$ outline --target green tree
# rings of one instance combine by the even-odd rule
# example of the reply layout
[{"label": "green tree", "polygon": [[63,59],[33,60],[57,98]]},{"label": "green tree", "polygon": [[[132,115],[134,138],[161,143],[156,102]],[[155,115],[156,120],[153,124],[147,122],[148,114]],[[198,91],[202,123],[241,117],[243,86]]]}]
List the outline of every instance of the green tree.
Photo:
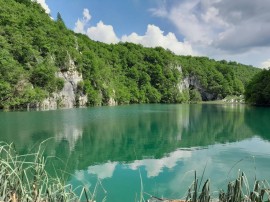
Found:
[{"label": "green tree", "polygon": [[201,102],[202,100],[202,98],[200,93],[197,89],[193,89],[189,91],[190,99],[191,102],[194,103]]},{"label": "green tree", "polygon": [[58,78],[55,76],[57,69],[55,66],[46,60],[45,61],[37,66],[32,72],[30,79],[31,83],[36,87],[44,88],[46,90],[50,93],[55,92],[62,89],[64,85],[64,83],[62,79]]},{"label": "green tree", "polygon": [[0,108],[7,106],[20,107],[30,103],[34,103],[59,90],[63,87],[63,80],[57,78],[56,74],[70,70],[78,70],[82,75],[84,80],[79,93],[87,93],[89,105],[107,105],[109,100],[114,99],[120,104],[129,103],[172,103],[187,102],[191,99],[198,99],[198,94],[192,89],[187,89],[180,93],[178,86],[184,77],[195,78],[197,83],[208,93],[212,94],[214,99],[221,98],[231,95],[243,95],[244,89],[253,76],[261,70],[234,62],[217,61],[204,57],[178,56],[161,47],[148,48],[132,43],[107,44],[91,40],[85,35],[68,30],[60,13],[57,14],[55,22],[36,1],[26,0],[0,0],[0,91],[1,99]]},{"label": "green tree", "polygon": [[263,70],[263,71],[254,76],[250,83],[248,84],[246,88],[245,97],[246,101],[252,104],[261,105],[270,105],[270,70]]},{"label": "green tree", "polygon": [[65,29],[66,27],[63,19],[60,13],[58,11],[56,21],[60,28],[61,29]]}]

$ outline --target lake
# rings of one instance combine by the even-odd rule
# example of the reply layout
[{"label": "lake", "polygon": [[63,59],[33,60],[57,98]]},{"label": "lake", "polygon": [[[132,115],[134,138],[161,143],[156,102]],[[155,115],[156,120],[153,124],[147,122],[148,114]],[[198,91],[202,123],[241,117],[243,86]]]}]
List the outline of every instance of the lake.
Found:
[{"label": "lake", "polygon": [[[211,183],[211,193],[217,197],[219,189],[226,189],[228,181],[235,179],[238,174],[239,170],[244,171],[251,183],[256,179],[267,179],[270,183],[270,108],[257,108],[243,105],[221,104],[193,104],[166,105],[154,104],[152,105],[137,105],[110,107],[100,107],[56,110],[52,111],[10,112],[0,112],[0,141],[13,142],[18,152],[22,154],[34,151],[42,141],[47,140],[42,144],[45,148],[44,155],[52,158],[48,171],[53,175],[57,173],[65,174],[65,179],[75,187],[83,185],[95,193],[97,201],[102,201],[105,197],[108,202],[134,201],[140,198],[141,191],[158,197],[173,198],[183,198],[194,178],[195,169],[200,180],[202,176],[204,181],[210,177]],[[145,199],[150,197],[145,193]]]}]

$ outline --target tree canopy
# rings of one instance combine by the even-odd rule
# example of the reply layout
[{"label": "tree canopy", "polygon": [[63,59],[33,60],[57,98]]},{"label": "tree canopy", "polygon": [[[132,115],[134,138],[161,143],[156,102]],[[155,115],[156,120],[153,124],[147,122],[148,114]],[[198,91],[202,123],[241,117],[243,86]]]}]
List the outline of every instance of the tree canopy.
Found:
[{"label": "tree canopy", "polygon": [[252,104],[261,105],[270,105],[270,70],[264,70],[259,73],[255,75],[247,86],[246,88],[245,95],[246,101]]},{"label": "tree canopy", "polygon": [[[88,105],[106,105],[113,98],[118,104],[137,103],[176,103],[187,102],[191,99],[197,101],[205,98],[202,94],[202,90],[213,95],[213,99],[218,99],[230,95],[239,95],[244,93],[244,88],[253,76],[261,70],[234,62],[217,61],[204,57],[178,56],[160,47],[154,48],[149,48],[130,43],[106,44],[89,39],[86,35],[74,33],[66,27],[60,13],[58,13],[56,21],[52,20],[39,4],[30,0],[0,0],[0,97],[0,108],[25,106],[26,104],[39,102],[53,93],[59,91],[63,86],[63,81],[55,76],[57,71],[67,71],[69,60],[73,60],[78,71],[82,73],[84,81],[79,86],[81,92],[88,95]],[[196,77],[202,89],[197,89],[193,85],[181,92],[178,87],[182,80],[188,77]]]}]

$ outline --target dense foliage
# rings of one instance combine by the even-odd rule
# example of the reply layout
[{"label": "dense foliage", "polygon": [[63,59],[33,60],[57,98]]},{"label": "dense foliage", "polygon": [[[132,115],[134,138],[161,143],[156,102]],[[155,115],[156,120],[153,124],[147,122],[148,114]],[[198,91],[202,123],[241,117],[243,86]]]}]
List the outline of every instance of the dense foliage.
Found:
[{"label": "dense foliage", "polygon": [[[216,61],[205,57],[200,57],[182,56],[177,58],[183,67],[184,75],[194,76],[198,78],[202,87],[209,93],[213,94],[214,99],[223,98],[229,95],[240,95],[244,93],[245,87],[253,76],[260,71],[259,69],[249,66],[241,64],[234,62],[228,62],[224,60],[220,61]],[[201,97],[205,100],[205,97]]]},{"label": "dense foliage", "polygon": [[[63,81],[55,76],[57,71],[67,71],[69,60],[73,60],[77,68],[83,75],[84,82],[80,83],[79,90],[88,95],[88,105],[106,105],[113,98],[118,104],[133,103],[177,103],[189,101],[194,98],[196,102],[201,99],[208,100],[205,92],[212,95],[211,99],[223,98],[227,95],[239,95],[244,93],[244,87],[253,75],[260,70],[233,62],[222,61],[218,62],[204,57],[178,56],[162,48],[147,48],[130,43],[119,43],[115,45],[110,45],[93,41],[83,34],[76,34],[72,31],[67,29],[59,13],[55,21],[48,16],[40,5],[30,0],[0,0],[0,108],[25,106],[26,104],[40,102],[53,93],[62,89]],[[179,85],[184,77],[192,77],[198,80],[199,85],[192,85],[183,91],[179,91]]]},{"label": "dense foliage", "polygon": [[270,105],[270,70],[263,70],[263,71],[255,75],[247,86],[246,88],[245,95],[247,101],[252,104],[261,105]]}]

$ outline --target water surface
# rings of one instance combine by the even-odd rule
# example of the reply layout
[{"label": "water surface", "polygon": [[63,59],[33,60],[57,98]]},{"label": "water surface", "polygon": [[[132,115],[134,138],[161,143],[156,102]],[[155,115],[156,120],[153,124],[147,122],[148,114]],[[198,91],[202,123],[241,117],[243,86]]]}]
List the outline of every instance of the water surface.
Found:
[{"label": "water surface", "polygon": [[[133,105],[129,106],[85,108],[68,110],[20,112],[0,112],[0,141],[13,142],[20,153],[26,153],[36,148],[41,141],[48,140],[44,143],[46,156],[56,156],[64,161],[53,161],[54,167],[70,174],[66,181],[76,186],[83,185],[93,191],[97,185],[96,200],[101,201],[105,196],[108,202],[134,201],[140,196],[141,188],[145,192],[159,197],[174,198],[182,198],[192,182],[195,169],[200,178],[203,174],[204,179],[211,178],[211,189],[215,195],[219,189],[225,188],[228,181],[234,179],[240,169],[246,173],[252,183],[253,178],[270,180],[269,168],[270,164],[270,108],[257,108],[240,105]],[[49,171],[53,176],[56,172],[50,167]]]}]

